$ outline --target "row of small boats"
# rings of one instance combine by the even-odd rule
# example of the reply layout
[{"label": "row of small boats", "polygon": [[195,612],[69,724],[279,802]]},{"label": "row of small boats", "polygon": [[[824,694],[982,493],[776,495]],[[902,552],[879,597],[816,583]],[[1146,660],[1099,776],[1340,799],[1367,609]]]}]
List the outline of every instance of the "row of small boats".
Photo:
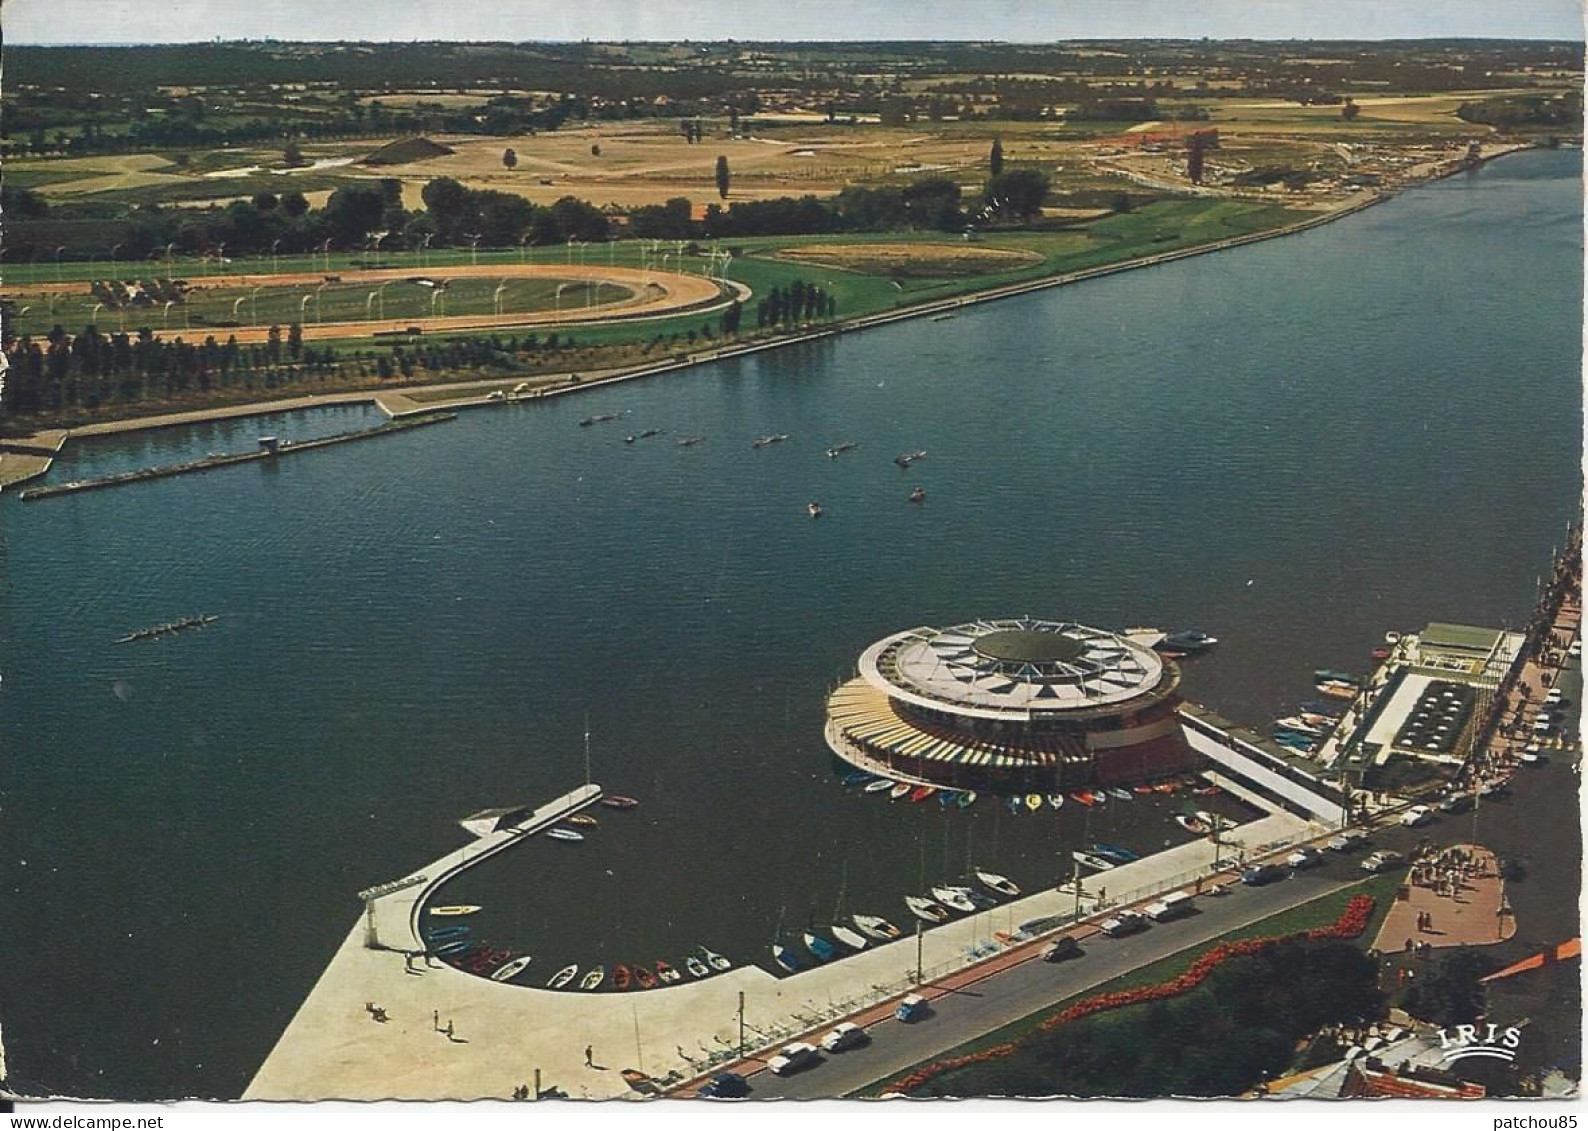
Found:
[{"label": "row of small boats", "polygon": [[[804,949],[803,954],[781,941],[773,943],[771,950],[774,962],[788,973],[799,972],[809,963],[821,964],[832,960],[842,953],[860,952],[875,942],[886,942],[900,938],[903,933],[896,925],[880,917],[854,913],[849,918],[850,925],[836,922],[826,927],[823,935],[814,928],[804,931],[799,937]],[[996,905],[997,900],[986,892],[1009,898],[1019,897],[1021,888],[1006,877],[977,868],[972,874],[985,891],[966,885],[940,885],[932,888],[928,895],[906,895],[903,901],[910,912],[925,923],[936,925],[948,921],[954,912],[970,914]]]},{"label": "row of small boats", "polygon": [[687,973],[690,978],[701,979],[732,968],[732,961],[703,945],[682,960],[683,972],[663,958],[656,960],[653,969],[640,965],[615,964],[610,971],[602,964],[581,973],[580,965],[571,964],[557,971],[546,983],[548,989],[560,990],[575,984],[581,991],[595,991],[609,984],[611,989],[621,992],[633,989],[651,989],[680,982]]},{"label": "row of small boats", "polygon": [[[1088,807],[1107,804],[1110,800],[1131,802],[1139,795],[1158,793],[1175,793],[1188,787],[1187,783],[1168,781],[1128,788],[1121,786],[1076,790],[1066,794],[1059,792],[1014,794],[1006,797],[1005,804],[1013,814],[1025,811],[1035,812],[1045,807],[1060,809],[1068,799]],[[969,808],[980,796],[973,790],[953,790],[921,783],[899,781],[862,771],[854,771],[842,778],[845,787],[859,787],[863,793],[887,794],[894,801],[923,802],[935,795],[943,808]],[[1203,793],[1218,792],[1215,786],[1198,786],[1192,791]]]}]

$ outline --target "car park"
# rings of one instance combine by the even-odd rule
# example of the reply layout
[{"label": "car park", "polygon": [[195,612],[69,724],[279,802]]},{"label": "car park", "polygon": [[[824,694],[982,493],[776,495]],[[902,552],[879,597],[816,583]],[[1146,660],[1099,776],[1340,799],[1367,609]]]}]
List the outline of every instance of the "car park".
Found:
[{"label": "car park", "polygon": [[1333,851],[1340,852],[1350,851],[1365,846],[1369,841],[1369,834],[1363,830],[1349,829],[1342,832],[1331,839],[1327,844],[1327,848]]},{"label": "car park", "polygon": [[1426,806],[1419,805],[1411,808],[1401,815],[1400,824],[1408,828],[1417,827],[1427,823],[1433,819],[1433,810]]},{"label": "car park", "polygon": [[788,1075],[818,1063],[820,1059],[819,1051],[815,1046],[802,1042],[795,1042],[783,1047],[778,1055],[771,1058],[767,1063],[768,1069],[775,1075]]},{"label": "car park", "polygon": [[737,1099],[749,1095],[750,1087],[747,1081],[741,1075],[731,1072],[724,1072],[716,1075],[706,1084],[699,1089],[698,1096],[710,1098]]},{"label": "car park", "polygon": [[1321,862],[1322,857],[1317,849],[1310,847],[1302,847],[1287,857],[1285,863],[1294,870],[1306,869],[1314,866]]},{"label": "car park", "polygon": [[1046,948],[1041,955],[1043,962],[1055,963],[1082,956],[1083,952],[1076,940],[1070,936],[1061,936]]},{"label": "car park", "polygon": [[1361,863],[1361,867],[1363,871],[1374,873],[1386,871],[1402,862],[1403,858],[1400,853],[1390,850],[1382,850],[1374,853]]},{"label": "car park", "polygon": [[1123,910],[1101,924],[1100,929],[1104,934],[1113,937],[1121,937],[1147,929],[1148,921],[1141,913],[1130,910]]},{"label": "car park", "polygon": [[1285,877],[1288,873],[1286,869],[1278,865],[1272,864],[1258,864],[1243,871],[1241,875],[1242,883],[1251,886],[1260,886]]},{"label": "car park", "polygon": [[820,1045],[823,1051],[833,1053],[840,1052],[869,1042],[869,1036],[863,1028],[851,1022],[843,1022],[821,1038]]}]

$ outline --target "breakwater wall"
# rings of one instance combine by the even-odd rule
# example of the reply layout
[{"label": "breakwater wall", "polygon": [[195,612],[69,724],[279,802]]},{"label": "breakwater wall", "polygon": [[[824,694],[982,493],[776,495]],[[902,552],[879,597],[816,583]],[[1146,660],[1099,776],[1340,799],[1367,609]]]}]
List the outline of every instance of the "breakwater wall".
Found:
[{"label": "breakwater wall", "polygon": [[31,488],[20,492],[20,499],[27,501],[148,481],[155,479],[208,471],[240,464],[264,461],[353,441],[366,439],[456,419],[456,412],[432,412],[390,421],[373,428],[295,443],[285,442],[278,447],[251,452],[212,456],[169,466],[149,468],[97,478]]}]

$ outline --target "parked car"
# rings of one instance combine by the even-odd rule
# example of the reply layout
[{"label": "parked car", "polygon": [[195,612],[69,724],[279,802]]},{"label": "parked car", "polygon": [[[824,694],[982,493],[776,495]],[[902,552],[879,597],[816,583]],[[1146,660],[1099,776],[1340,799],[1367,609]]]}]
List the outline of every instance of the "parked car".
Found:
[{"label": "parked car", "polygon": [[820,1045],[823,1050],[832,1053],[840,1052],[869,1042],[869,1036],[863,1028],[851,1022],[842,1022],[820,1039]]},{"label": "parked car", "polygon": [[1581,640],[1573,640],[1568,649],[1568,654],[1572,657],[1581,657]]},{"label": "parked car", "polygon": [[1190,892],[1176,891],[1168,894],[1158,901],[1144,908],[1144,914],[1154,922],[1164,922],[1189,914],[1193,911],[1194,896]]},{"label": "parked car", "polygon": [[820,1055],[817,1047],[803,1042],[795,1042],[783,1047],[779,1054],[771,1058],[767,1063],[769,1070],[776,1075],[788,1075],[820,1062]]},{"label": "parked car", "polygon": [[1433,819],[1433,810],[1427,806],[1419,805],[1413,807],[1402,814],[1399,820],[1402,825],[1409,828],[1418,827],[1429,822]]},{"label": "parked car", "polygon": [[1327,843],[1327,848],[1333,851],[1342,852],[1351,851],[1364,846],[1369,842],[1369,834],[1362,830],[1350,829],[1341,832]]},{"label": "parked car", "polygon": [[1440,801],[1437,807],[1440,812],[1450,814],[1465,812],[1471,807],[1472,801],[1471,795],[1466,793],[1454,793]]},{"label": "parked car", "polygon": [[1123,910],[1101,924],[1100,931],[1111,937],[1121,937],[1144,930],[1148,925],[1148,921],[1141,913],[1130,910]]},{"label": "parked car", "polygon": [[1309,847],[1301,847],[1287,858],[1285,863],[1294,870],[1310,868],[1321,862],[1322,857],[1317,849]]},{"label": "parked car", "polygon": [[706,1084],[699,1089],[698,1096],[710,1098],[736,1099],[746,1097],[751,1089],[748,1083],[739,1073],[725,1072],[716,1075]]},{"label": "parked car", "polygon": [[1376,873],[1386,871],[1401,863],[1403,859],[1401,853],[1390,850],[1381,850],[1374,853],[1361,863],[1361,869],[1367,872]]},{"label": "parked car", "polygon": [[1288,873],[1285,868],[1272,864],[1259,864],[1246,869],[1241,875],[1241,880],[1243,884],[1254,886],[1260,886],[1285,877]]},{"label": "parked car", "polygon": [[1072,936],[1061,936],[1042,952],[1042,960],[1051,963],[1057,963],[1068,959],[1080,957],[1083,953],[1077,941]]}]

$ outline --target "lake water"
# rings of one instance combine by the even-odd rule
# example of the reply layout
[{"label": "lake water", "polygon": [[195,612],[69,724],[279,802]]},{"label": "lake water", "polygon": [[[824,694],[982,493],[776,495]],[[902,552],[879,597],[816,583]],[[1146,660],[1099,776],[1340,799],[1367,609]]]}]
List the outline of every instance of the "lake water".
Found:
[{"label": "lake water", "polygon": [[[1200,627],[1223,642],[1184,670],[1187,695],[1258,726],[1308,696],[1313,667],[1361,668],[1384,632],[1437,620],[1519,625],[1580,495],[1581,173],[1576,151],[1515,156],[1302,235],[969,309],[950,322],[915,321],[545,403],[464,414],[454,423],[279,461],[22,505],[0,499],[0,882],[0,1019],[15,1089],[125,1098],[239,1094],[358,915],[357,889],[404,874],[460,842],[456,820],[481,807],[547,799],[583,780],[583,722],[588,715],[595,781],[643,800],[575,846],[539,842],[499,855],[444,890],[445,901],[485,903],[477,932],[535,956],[539,982],[564,963],[674,961],[701,942],[743,961],[764,961],[772,936],[859,910],[906,922],[901,896],[979,863],[1030,885],[1053,880],[1065,851],[1095,838],[1144,851],[1180,838],[1168,799],[1016,818],[985,800],[965,814],[856,796],[839,786],[821,738],[823,697],[877,637],[909,626],[1027,613],[1107,626]],[[262,431],[299,439],[368,423],[357,409],[98,440],[68,448],[52,481],[249,447]],[[113,645],[124,632],[195,613],[220,614],[217,625],[160,642]],[[786,431],[789,442],[753,451],[754,435]],[[904,473],[891,458],[921,448],[928,457]],[[611,410],[619,421],[581,429],[579,418]],[[627,445],[622,437],[650,426],[667,434]],[[832,460],[822,450],[846,440],[861,448]]]}]

